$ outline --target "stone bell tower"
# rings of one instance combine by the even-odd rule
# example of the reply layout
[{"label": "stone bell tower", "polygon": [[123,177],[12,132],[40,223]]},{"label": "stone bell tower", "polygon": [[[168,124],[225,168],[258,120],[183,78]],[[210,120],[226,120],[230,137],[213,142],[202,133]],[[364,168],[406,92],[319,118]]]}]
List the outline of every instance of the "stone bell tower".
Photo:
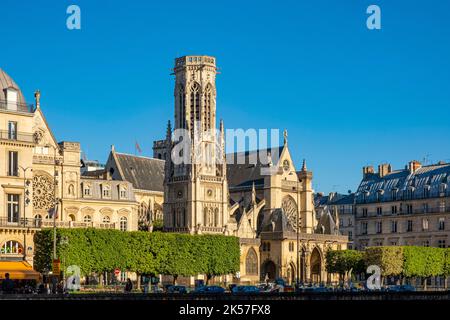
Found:
[{"label": "stone bell tower", "polygon": [[[228,189],[226,177],[225,148],[223,123],[221,121],[219,134],[216,134],[216,89],[215,82],[217,70],[214,57],[206,56],[185,56],[176,59],[174,68],[175,82],[174,94],[175,102],[174,133],[169,126],[166,138],[166,146],[170,159],[166,160],[165,196],[164,213],[164,226],[166,231],[196,233],[230,233],[227,228],[228,216]],[[183,158],[182,163],[174,161],[174,156]],[[180,140],[180,132],[185,134]],[[187,147],[180,149],[181,143]]]}]

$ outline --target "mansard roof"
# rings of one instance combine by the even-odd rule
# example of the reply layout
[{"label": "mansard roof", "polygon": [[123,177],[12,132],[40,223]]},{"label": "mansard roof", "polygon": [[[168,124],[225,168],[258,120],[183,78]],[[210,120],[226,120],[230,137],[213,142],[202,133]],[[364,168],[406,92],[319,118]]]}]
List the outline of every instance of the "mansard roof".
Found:
[{"label": "mansard roof", "polygon": [[408,199],[416,199],[428,197],[450,196],[450,163],[441,163],[420,167],[414,170],[407,168],[390,172],[383,176],[378,173],[369,173],[364,176],[355,195],[356,203],[366,202],[389,201]]},{"label": "mansard roof", "polygon": [[163,182],[164,184],[164,160],[157,159],[114,152],[115,153],[115,157],[121,178],[132,183],[135,189],[164,192]]},{"label": "mansard roof", "polygon": [[[231,153],[226,155],[227,163],[227,174],[228,184],[230,188],[251,188],[254,182],[256,188],[264,186],[264,175],[261,174],[261,168],[269,166],[260,162],[259,155],[264,155],[271,154],[272,159],[279,159],[283,150],[284,146],[280,146],[280,147],[243,152]],[[256,163],[249,163],[253,159],[257,159]],[[245,159],[245,161],[238,161],[238,159]],[[274,150],[276,153],[274,158],[273,154]],[[277,166],[277,163],[273,164]]]}]

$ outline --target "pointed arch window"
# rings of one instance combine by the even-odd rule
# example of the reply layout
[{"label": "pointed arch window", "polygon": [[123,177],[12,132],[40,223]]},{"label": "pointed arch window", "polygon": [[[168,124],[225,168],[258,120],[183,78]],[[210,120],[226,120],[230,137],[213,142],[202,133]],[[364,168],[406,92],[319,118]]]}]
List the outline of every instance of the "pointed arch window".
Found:
[{"label": "pointed arch window", "polygon": [[181,128],[185,128],[185,122],[184,120],[186,116],[186,107],[185,94],[184,87],[181,85],[180,84],[179,91],[179,113],[180,111],[179,118],[179,127]]},{"label": "pointed arch window", "polygon": [[211,129],[211,125],[212,121],[211,122],[212,112],[212,96],[213,92],[211,84],[208,84],[205,91],[204,98],[204,104],[203,102],[204,108],[204,112],[203,117],[204,115],[204,122],[203,120],[204,126],[204,130],[206,130]]},{"label": "pointed arch window", "polygon": [[258,273],[258,258],[256,253],[254,249],[252,248],[250,248],[247,254],[246,259],[246,266],[245,264],[246,270],[246,274],[249,275],[257,275]]},{"label": "pointed arch window", "polygon": [[219,210],[217,207],[214,212],[214,225],[217,227],[221,226],[219,224],[220,219],[219,218]]},{"label": "pointed arch window", "polygon": [[193,133],[194,121],[200,121],[200,86],[198,83],[194,83],[191,87],[190,92],[190,118],[191,130]]}]

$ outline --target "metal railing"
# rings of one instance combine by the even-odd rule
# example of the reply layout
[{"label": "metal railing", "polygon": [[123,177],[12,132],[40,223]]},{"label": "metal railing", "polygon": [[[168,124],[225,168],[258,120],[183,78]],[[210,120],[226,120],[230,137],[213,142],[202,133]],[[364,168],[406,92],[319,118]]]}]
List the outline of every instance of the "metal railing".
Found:
[{"label": "metal railing", "polygon": [[4,100],[0,100],[0,110],[4,110],[16,112],[30,113],[34,112],[34,105],[30,104],[21,103],[17,102],[13,102]]},{"label": "metal railing", "polygon": [[116,224],[114,223],[105,223],[87,222],[65,221],[58,221],[54,222],[53,220],[43,220],[42,223],[42,227],[53,227],[55,224],[57,228],[89,228],[110,229],[116,229]]},{"label": "metal railing", "polygon": [[5,217],[1,217],[0,220],[0,227],[19,228],[41,228],[42,223],[41,219],[28,218],[10,219]]},{"label": "metal railing", "polygon": [[30,143],[34,142],[33,135],[34,134],[29,133],[25,133],[21,132],[4,130],[0,130],[0,139],[3,140],[17,141],[24,142],[30,142]]}]

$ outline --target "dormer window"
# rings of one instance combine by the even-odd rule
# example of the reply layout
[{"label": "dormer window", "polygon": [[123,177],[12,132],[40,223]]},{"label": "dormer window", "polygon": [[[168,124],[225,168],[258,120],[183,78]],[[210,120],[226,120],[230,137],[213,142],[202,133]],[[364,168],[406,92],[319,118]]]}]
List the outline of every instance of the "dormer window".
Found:
[{"label": "dormer window", "polygon": [[398,190],[399,189],[395,188],[391,190],[391,197],[392,201],[396,201],[397,199],[397,194]]},{"label": "dormer window", "polygon": [[6,96],[6,109],[8,110],[17,111],[18,107],[17,108],[18,98],[18,93],[16,89],[14,88],[8,88],[5,90]]},{"label": "dormer window", "polygon": [[447,185],[445,183],[441,183],[439,188],[440,196],[445,196],[446,188],[447,190]]},{"label": "dormer window", "polygon": [[431,186],[427,185],[424,187],[423,194],[424,194],[424,198],[426,198],[430,197],[430,187]]},{"label": "dormer window", "polygon": [[109,198],[111,197],[111,193],[110,186],[108,185],[102,185],[102,197],[105,198]]},{"label": "dormer window", "polygon": [[119,189],[119,193],[120,199],[126,199],[127,197],[127,190],[126,186],[120,186]]},{"label": "dormer window", "polygon": [[90,185],[84,185],[83,188],[83,195],[88,197],[91,196],[91,189]]}]

